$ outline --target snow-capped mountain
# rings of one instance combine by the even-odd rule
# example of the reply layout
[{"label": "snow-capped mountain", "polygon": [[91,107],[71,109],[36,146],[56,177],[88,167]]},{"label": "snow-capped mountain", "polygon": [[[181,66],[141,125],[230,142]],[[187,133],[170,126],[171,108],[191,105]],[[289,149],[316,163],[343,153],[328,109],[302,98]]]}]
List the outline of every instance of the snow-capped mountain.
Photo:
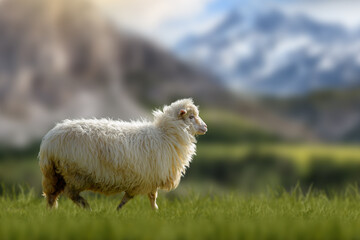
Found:
[{"label": "snow-capped mountain", "polygon": [[360,35],[357,31],[352,32],[340,25],[320,22],[303,15],[289,15],[279,10],[260,11],[255,14],[246,14],[239,11],[232,11],[216,26],[212,30],[201,36],[190,36],[183,40],[177,45],[176,50],[183,58],[190,60],[205,69],[210,69],[221,78],[228,87],[236,91],[240,91],[271,95],[285,95],[302,94],[324,88],[345,88],[360,84]]}]

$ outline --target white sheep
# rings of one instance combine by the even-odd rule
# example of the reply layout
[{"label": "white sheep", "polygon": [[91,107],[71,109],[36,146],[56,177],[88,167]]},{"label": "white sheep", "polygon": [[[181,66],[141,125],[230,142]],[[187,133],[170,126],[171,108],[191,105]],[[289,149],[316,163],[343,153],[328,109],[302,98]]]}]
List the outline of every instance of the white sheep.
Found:
[{"label": "white sheep", "polygon": [[196,142],[195,135],[201,135],[207,133],[207,127],[200,117],[198,109],[193,103],[192,99],[181,99],[160,110],[153,111],[154,121],[137,121],[127,122],[104,119],[76,120],[66,120],[58,124],[44,136],[40,147],[39,158],[40,167],[43,174],[42,187],[49,207],[57,206],[57,198],[62,192],[78,205],[85,208],[89,208],[87,201],[79,195],[84,189],[107,194],[126,192],[117,209],[121,208],[126,202],[136,195],[141,194],[148,194],[152,208],[158,209],[156,202],[158,189],[172,190],[177,187],[196,150]]}]

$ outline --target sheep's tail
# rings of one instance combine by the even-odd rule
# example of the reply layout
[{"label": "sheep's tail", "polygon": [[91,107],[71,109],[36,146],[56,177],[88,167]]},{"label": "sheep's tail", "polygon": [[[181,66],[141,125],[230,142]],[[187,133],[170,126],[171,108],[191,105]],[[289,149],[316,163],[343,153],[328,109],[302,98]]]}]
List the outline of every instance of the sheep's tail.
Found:
[{"label": "sheep's tail", "polygon": [[43,195],[46,199],[49,207],[51,208],[53,207],[57,207],[57,200],[60,193],[64,190],[65,186],[66,185],[63,177],[56,171],[56,167],[53,161],[47,157],[43,150],[41,149],[40,148],[39,159],[39,164],[43,175],[42,179]]}]

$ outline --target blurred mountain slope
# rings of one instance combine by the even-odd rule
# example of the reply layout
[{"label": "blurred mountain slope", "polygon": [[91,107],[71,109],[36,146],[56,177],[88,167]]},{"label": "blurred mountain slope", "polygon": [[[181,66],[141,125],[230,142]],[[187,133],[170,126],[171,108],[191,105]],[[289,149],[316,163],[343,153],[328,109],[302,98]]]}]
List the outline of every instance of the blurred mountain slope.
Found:
[{"label": "blurred mountain slope", "polygon": [[126,119],[143,115],[143,111],[133,99],[122,89],[119,49],[121,41],[117,32],[87,1],[75,0],[7,0],[0,3],[0,123],[2,127],[0,131],[1,140],[8,143],[23,144],[34,138],[40,138],[49,127],[53,126],[54,122],[65,118],[86,117],[121,117]]},{"label": "blurred mountain slope", "polygon": [[128,43],[124,51],[124,59],[123,63],[124,75],[124,84],[134,96],[150,106],[157,106],[167,102],[186,97],[193,97],[198,104],[215,105],[222,106],[234,99],[214,76],[205,72],[195,68],[184,62],[180,61],[168,52],[153,44],[147,42],[139,38],[133,38]]}]

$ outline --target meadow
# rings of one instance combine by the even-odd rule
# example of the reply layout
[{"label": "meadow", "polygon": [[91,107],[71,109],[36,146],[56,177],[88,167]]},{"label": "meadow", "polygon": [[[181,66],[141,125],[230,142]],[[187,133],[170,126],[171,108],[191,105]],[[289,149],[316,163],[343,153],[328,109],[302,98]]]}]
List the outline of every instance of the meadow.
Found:
[{"label": "meadow", "polygon": [[44,199],[38,197],[33,192],[22,189],[19,194],[14,194],[9,191],[0,197],[0,239],[359,239],[360,233],[360,194],[355,185],[347,188],[344,194],[337,194],[330,196],[323,193],[310,191],[303,193],[300,188],[296,188],[289,192],[280,190],[272,191],[258,195],[240,195],[236,193],[229,193],[222,195],[210,193],[202,196],[190,190],[186,196],[173,198],[169,198],[161,192],[158,202],[160,209],[156,212],[151,209],[147,198],[143,196],[138,196],[130,202],[120,211],[115,210],[121,196],[113,196],[105,197],[98,195],[88,194],[88,199],[93,211],[82,210],[65,198],[60,198],[58,210],[50,210],[46,208]]}]

